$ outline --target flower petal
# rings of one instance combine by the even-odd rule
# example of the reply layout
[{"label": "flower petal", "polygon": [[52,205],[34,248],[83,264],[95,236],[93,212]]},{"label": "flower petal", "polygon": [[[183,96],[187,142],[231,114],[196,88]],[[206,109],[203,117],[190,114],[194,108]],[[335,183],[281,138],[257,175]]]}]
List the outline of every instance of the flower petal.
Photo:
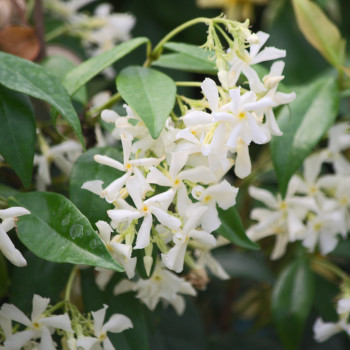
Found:
[{"label": "flower petal", "polygon": [[107,323],[105,323],[102,329],[103,333],[108,331],[114,333],[118,333],[122,332],[127,329],[132,328],[133,328],[133,325],[130,319],[124,315],[120,314],[113,314]]}]

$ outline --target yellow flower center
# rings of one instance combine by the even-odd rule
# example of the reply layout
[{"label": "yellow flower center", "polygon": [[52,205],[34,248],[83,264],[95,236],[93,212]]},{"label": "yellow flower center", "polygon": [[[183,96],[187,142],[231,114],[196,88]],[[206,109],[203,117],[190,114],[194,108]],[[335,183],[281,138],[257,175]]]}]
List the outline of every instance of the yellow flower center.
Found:
[{"label": "yellow flower center", "polygon": [[147,213],[149,209],[148,206],[144,205],[142,208],[142,211],[145,213]]},{"label": "yellow flower center", "polygon": [[98,340],[101,342],[106,339],[107,335],[106,337],[106,333],[103,333],[99,335]]},{"label": "yellow flower center", "polygon": [[311,195],[316,194],[318,190],[317,186],[313,185],[315,186],[311,186],[309,191]]},{"label": "yellow flower center", "polygon": [[126,169],[129,170],[132,168],[132,165],[129,163],[126,164]]},{"label": "yellow flower center", "polygon": [[208,195],[204,197],[203,202],[206,203],[207,203],[213,198],[209,195]]},{"label": "yellow flower center", "polygon": [[344,197],[343,196],[340,200],[340,204],[343,206],[346,206],[348,203],[348,198]]},{"label": "yellow flower center", "polygon": [[246,119],[246,113],[245,112],[241,112],[236,116],[242,121],[244,119]]},{"label": "yellow flower center", "polygon": [[322,227],[322,223],[315,223],[313,226],[314,230],[316,231],[320,231]]},{"label": "yellow flower center", "polygon": [[286,210],[287,208],[287,204],[283,201],[279,204],[279,208],[282,210]]}]

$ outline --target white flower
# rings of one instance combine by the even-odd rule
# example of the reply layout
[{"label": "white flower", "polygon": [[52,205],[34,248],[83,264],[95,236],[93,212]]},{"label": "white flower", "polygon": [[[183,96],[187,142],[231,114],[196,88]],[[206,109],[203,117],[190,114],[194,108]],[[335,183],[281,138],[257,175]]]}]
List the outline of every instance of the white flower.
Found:
[{"label": "white flower", "polygon": [[343,237],[346,237],[346,235],[350,230],[350,176],[327,175],[319,179],[319,184],[321,188],[326,189],[332,196],[333,200],[333,206],[331,201],[327,202],[334,208],[329,208],[336,210],[338,209],[341,213],[342,218],[341,219],[343,226],[341,230]]},{"label": "white flower", "polygon": [[[94,12],[93,18],[96,22],[100,22],[100,25],[89,33],[84,37],[86,45],[89,45],[89,50],[92,55],[96,55],[106,51],[114,47],[117,42],[126,41],[130,39],[130,32],[135,24],[135,17],[126,13],[121,14],[115,13],[111,13],[113,7],[109,4],[105,3],[97,6]],[[91,47],[92,45],[96,45],[96,47]]]},{"label": "white flower", "polygon": [[313,327],[314,335],[314,339],[318,342],[323,342],[327,340],[334,335],[340,332],[345,331],[350,337],[350,326],[347,322],[346,319],[341,319],[337,322],[335,323],[327,322],[323,322],[321,318],[318,318],[315,323]]},{"label": "white flower", "polygon": [[150,242],[150,233],[154,215],[161,224],[171,229],[176,229],[180,227],[181,221],[177,218],[169,214],[167,210],[173,199],[175,194],[174,190],[170,189],[163,193],[161,193],[146,200],[143,200],[140,185],[136,177],[131,177],[127,184],[128,191],[136,207],[136,208],[129,205],[124,201],[118,199],[117,203],[123,205],[124,209],[114,209],[107,211],[108,216],[112,219],[111,227],[115,227],[123,222],[135,220],[144,217],[143,221],[138,231],[136,243],[134,249],[141,249],[147,247]]},{"label": "white flower", "polygon": [[341,152],[349,148],[350,148],[350,132],[349,134],[350,126],[350,122],[343,122],[335,125],[330,129],[328,134],[329,138],[328,145],[327,149],[322,152],[325,158],[325,161],[333,164],[336,174],[350,174],[350,164],[348,160],[344,156]]},{"label": "white flower", "polygon": [[27,262],[26,261],[19,250],[15,248],[15,247],[7,234],[8,231],[15,227],[16,217],[30,214],[30,211],[24,208],[20,207],[11,207],[11,208],[0,210],[0,217],[3,221],[0,225],[0,250],[8,260],[12,262],[15,265],[19,267],[26,266]]},{"label": "white flower", "polygon": [[104,305],[102,309],[91,313],[93,317],[94,321],[94,333],[95,337],[86,337],[82,336],[78,338],[77,343],[77,348],[81,347],[85,350],[89,350],[91,349],[98,350],[103,348],[99,345],[102,343],[105,350],[115,350],[115,348],[108,337],[106,332],[118,333],[122,332],[130,328],[133,328],[133,324],[129,318],[121,314],[114,314],[110,317],[109,321],[103,324],[108,306]]},{"label": "white flower", "polygon": [[[123,266],[127,275],[129,279],[133,278],[135,274],[135,270],[137,259],[136,257],[132,258],[131,256],[132,252],[132,246],[130,245],[121,243],[118,235],[114,236],[111,240],[111,234],[113,230],[107,222],[101,220],[96,223],[96,225],[99,231],[99,234],[103,241],[107,249],[111,254],[113,258]],[[109,275],[111,271],[106,269],[107,274]]]},{"label": "white flower", "polygon": [[38,165],[38,171],[36,179],[36,187],[38,191],[44,191],[47,186],[51,185],[50,166],[52,162],[67,176],[69,176],[72,169],[73,165],[78,158],[82,153],[82,146],[78,142],[71,140],[60,143],[50,148],[48,147],[43,147],[43,155],[35,155],[34,160],[34,165]]},{"label": "white flower", "polygon": [[148,167],[158,165],[162,159],[152,158],[130,159],[132,151],[132,144],[131,139],[127,134],[122,134],[121,138],[123,147],[123,156],[124,160],[123,163],[104,155],[95,155],[94,160],[99,163],[116,169],[126,173],[115,180],[103,190],[99,194],[101,181],[99,180],[94,180],[94,182],[88,182],[83,184],[82,188],[85,188],[105,198],[110,204],[119,198],[122,188],[126,185],[133,174],[137,176],[139,182],[143,183],[142,189],[142,193],[152,190],[145,180],[141,172],[137,167]]},{"label": "white flower", "polygon": [[221,108],[221,112],[215,114],[214,119],[221,122],[228,122],[231,128],[230,134],[227,140],[227,146],[234,150],[237,146],[238,138],[241,138],[248,146],[252,141],[258,144],[262,144],[269,141],[269,137],[261,126],[256,113],[267,108],[272,106],[274,103],[270,97],[264,97],[258,100],[256,95],[252,90],[241,95],[241,88],[229,90],[231,101]]},{"label": "white flower", "polygon": [[[281,105],[290,103],[294,100],[296,96],[294,92],[288,94],[280,92],[276,92],[278,85],[279,81],[283,79],[282,73],[285,65],[283,61],[278,61],[272,64],[269,74],[263,78],[264,84],[268,91],[266,95],[267,97],[271,98],[274,103],[273,106],[276,107]],[[282,133],[276,121],[273,111],[272,106],[270,106],[265,109],[266,120],[266,124],[272,135],[282,136]]]},{"label": "white flower", "polygon": [[307,212],[316,210],[316,204],[313,198],[309,197],[299,197],[294,195],[296,191],[299,182],[294,176],[290,181],[285,199],[283,201],[280,196],[275,197],[268,191],[251,186],[248,193],[254,198],[265,204],[270,209],[260,208],[254,209],[251,213],[251,218],[260,222],[250,227],[247,231],[248,237],[254,241],[272,235],[276,234],[276,241],[274,250],[270,259],[277,259],[283,255],[285,251],[287,243],[302,238],[302,233],[305,228],[302,222],[306,216]]},{"label": "white flower", "polygon": [[33,308],[30,320],[23,312],[13,305],[7,304],[3,304],[0,311],[1,316],[10,320],[12,320],[27,326],[26,330],[13,334],[7,338],[4,344],[6,348],[13,350],[20,349],[32,339],[42,338],[39,346],[39,350],[51,350],[56,348],[51,337],[51,335],[54,329],[61,329],[68,332],[72,332],[70,320],[67,314],[45,317],[44,312],[49,303],[50,299],[42,297],[38,295],[34,295],[33,300]]},{"label": "white flower", "polygon": [[204,166],[200,166],[190,169],[182,170],[186,163],[189,155],[185,152],[175,152],[171,154],[171,160],[169,170],[163,173],[155,167],[151,167],[146,179],[149,183],[153,183],[162,186],[171,187],[177,194],[177,211],[183,216],[186,209],[191,202],[187,195],[187,190],[183,181],[186,180],[196,183],[200,183],[207,184],[216,182],[217,180],[212,171],[208,168]]},{"label": "white flower", "polygon": [[245,50],[238,53],[232,51],[233,58],[229,62],[231,66],[226,76],[225,74],[219,75],[219,78],[224,87],[231,88],[236,85],[238,79],[241,73],[245,75],[249,82],[250,88],[257,93],[261,93],[265,91],[265,86],[261,83],[257,73],[251,66],[252,65],[263,62],[280,58],[285,57],[287,51],[274,48],[275,47],[267,47],[260,51],[270,36],[266,33],[259,31],[256,35],[258,38],[257,43],[250,45],[250,51]]},{"label": "white flower", "polygon": [[174,234],[173,241],[175,245],[165,254],[161,255],[163,263],[168,268],[178,273],[182,271],[183,267],[186,250],[189,240],[192,239],[195,243],[199,244],[203,247],[210,248],[216,245],[216,241],[214,237],[209,233],[203,230],[197,229],[200,220],[207,211],[207,207],[203,206],[198,206],[194,205],[187,208],[186,214],[187,219],[184,225],[183,229],[178,231]]},{"label": "white flower", "polygon": [[128,280],[123,280],[114,288],[114,294],[117,295],[130,291],[136,291],[137,293],[136,297],[140,299],[144,303],[145,303],[150,310],[154,310],[159,301],[163,301],[166,304],[171,304],[179,315],[181,315],[185,308],[185,300],[179,293],[195,296],[196,292],[190,283],[172,273],[158,264],[155,269],[150,279],[145,280],[139,279],[136,283]]},{"label": "white flower", "polygon": [[64,19],[71,20],[76,14],[79,9],[96,0],[69,0],[65,1],[57,0],[46,0],[43,2],[45,8],[52,11],[55,14]]},{"label": "white flower", "polygon": [[205,188],[199,185],[193,187],[192,192],[193,197],[197,200],[201,202],[202,205],[208,208],[207,212],[201,217],[200,222],[204,230],[211,232],[215,230],[221,226],[221,222],[218,216],[216,205],[225,210],[226,210],[233,206],[236,202],[236,198],[238,191],[238,189],[232,186],[225,180],[217,184]]},{"label": "white flower", "polygon": [[301,235],[305,237],[302,242],[303,246],[307,247],[312,252],[314,251],[317,243],[319,244],[320,251],[323,256],[334,250],[338,242],[336,235],[341,232],[342,228],[342,220],[341,213],[338,211],[327,212],[321,209],[316,211],[316,215],[310,214],[307,220],[306,228],[302,231]]}]

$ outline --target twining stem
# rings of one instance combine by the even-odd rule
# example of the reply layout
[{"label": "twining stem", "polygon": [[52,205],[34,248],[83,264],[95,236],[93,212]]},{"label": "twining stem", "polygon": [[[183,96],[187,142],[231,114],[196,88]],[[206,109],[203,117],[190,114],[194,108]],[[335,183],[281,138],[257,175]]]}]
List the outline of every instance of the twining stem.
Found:
[{"label": "twining stem", "polygon": [[157,59],[162,50],[165,43],[182,31],[198,23],[203,23],[208,24],[213,20],[208,18],[203,17],[199,17],[186,22],[176,28],[170,32],[157,44],[152,53],[152,58],[153,56],[156,60]]},{"label": "twining stem", "polygon": [[120,93],[115,93],[117,94],[112,95],[110,99],[107,102],[100,106],[90,111],[86,114],[88,118],[89,117],[92,117],[100,114],[102,110],[107,109],[111,107],[122,99]]},{"label": "twining stem", "polygon": [[71,272],[66,286],[65,295],[64,301],[67,302],[71,301],[70,300],[72,286],[78,270],[77,266],[74,266]]},{"label": "twining stem", "polygon": [[66,33],[70,31],[71,26],[66,24],[61,26],[60,26],[56,28],[50,32],[45,35],[45,41],[47,42],[51,41],[57,37]]},{"label": "twining stem", "polygon": [[312,259],[312,263],[313,263],[322,267],[333,273],[341,279],[345,281],[346,280],[350,280],[350,276],[337,266],[330,262],[330,261],[322,259],[316,257]]},{"label": "twining stem", "polygon": [[186,81],[178,81],[177,83],[176,81],[176,86],[182,86],[187,87],[185,86],[192,87],[201,87],[202,82]]}]

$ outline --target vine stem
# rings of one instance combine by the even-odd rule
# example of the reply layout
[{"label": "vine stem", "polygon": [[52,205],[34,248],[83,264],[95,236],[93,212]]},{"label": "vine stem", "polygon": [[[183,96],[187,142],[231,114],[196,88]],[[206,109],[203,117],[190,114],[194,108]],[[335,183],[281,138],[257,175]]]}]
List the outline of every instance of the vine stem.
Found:
[{"label": "vine stem", "polygon": [[186,22],[176,28],[170,32],[157,44],[152,53],[151,52],[152,57],[157,57],[160,53],[163,48],[164,44],[170,40],[172,38],[182,31],[196,24],[201,23],[209,24],[212,20],[212,19],[207,18],[203,17],[199,17]]},{"label": "vine stem", "polygon": [[64,300],[65,302],[69,302],[70,300],[72,286],[78,270],[77,266],[74,266],[74,267],[71,272],[66,286],[65,296]]},{"label": "vine stem", "polygon": [[87,117],[92,117],[92,116],[100,114],[101,111],[108,108],[112,107],[115,104],[121,100],[121,96],[120,93],[115,93],[117,94],[112,95],[110,99],[105,103],[103,105],[92,110],[87,113]]},{"label": "vine stem", "polygon": [[346,280],[350,280],[350,276],[342,270],[337,266],[330,262],[326,260],[323,260],[319,258],[314,258],[313,257],[312,262],[321,267],[323,267],[333,273],[341,279],[345,281]]},{"label": "vine stem", "polygon": [[192,87],[201,87],[202,82],[186,81],[178,81],[177,83],[176,81],[176,86],[182,86],[187,87],[185,86]]},{"label": "vine stem", "polygon": [[70,25],[63,25],[56,28],[45,35],[45,41],[48,42],[52,41],[54,39],[59,36],[64,34],[69,31],[70,27]]}]

